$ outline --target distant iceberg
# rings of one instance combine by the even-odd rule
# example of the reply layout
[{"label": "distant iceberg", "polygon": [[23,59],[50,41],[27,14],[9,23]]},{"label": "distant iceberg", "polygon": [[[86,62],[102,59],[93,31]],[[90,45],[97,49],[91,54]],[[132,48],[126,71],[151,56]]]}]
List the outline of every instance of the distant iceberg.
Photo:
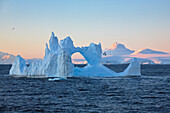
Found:
[{"label": "distant iceberg", "polygon": [[[38,61],[31,63],[28,67],[25,62],[25,61],[22,57],[18,55],[15,61],[14,61],[10,70],[10,75],[16,76],[37,77],[59,77],[61,78],[83,76],[105,76],[109,77],[120,76],[132,76],[141,75],[140,70],[140,65],[137,59],[135,57],[125,71],[120,73],[117,73],[104,66],[102,63],[102,56],[101,43],[97,44],[91,43],[89,46],[85,47],[75,47],[71,38],[69,37],[66,38],[58,43],[58,39],[52,31],[52,33],[49,41],[49,45],[46,43],[45,55],[43,60],[42,61]],[[78,52],[85,58],[88,63],[88,65],[83,68],[74,67],[71,57],[75,52]],[[48,79],[51,80],[59,80],[57,79]]]}]

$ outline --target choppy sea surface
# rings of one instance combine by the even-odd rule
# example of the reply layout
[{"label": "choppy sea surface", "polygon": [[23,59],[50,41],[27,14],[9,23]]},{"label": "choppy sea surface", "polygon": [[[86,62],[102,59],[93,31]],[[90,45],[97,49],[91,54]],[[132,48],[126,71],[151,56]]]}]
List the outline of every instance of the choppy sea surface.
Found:
[{"label": "choppy sea surface", "polygon": [[[29,78],[13,78],[8,75],[11,65],[0,65],[0,112],[56,112],[68,112],[79,113],[83,112],[104,113],[170,113],[170,65],[142,65],[141,68],[142,77],[126,77],[104,78],[87,78],[83,77],[77,78],[70,78],[67,80],[54,81],[50,81],[46,78],[37,79]],[[128,65],[108,65],[109,68],[117,72],[123,71]]]}]

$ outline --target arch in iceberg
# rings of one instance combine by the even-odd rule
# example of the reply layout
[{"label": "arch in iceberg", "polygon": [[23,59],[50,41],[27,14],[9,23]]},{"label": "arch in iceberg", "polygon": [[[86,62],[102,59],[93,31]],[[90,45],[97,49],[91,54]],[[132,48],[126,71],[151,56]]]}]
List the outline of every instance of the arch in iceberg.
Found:
[{"label": "arch in iceberg", "polygon": [[87,60],[79,53],[81,52],[76,52],[71,55],[72,63],[74,64],[78,64],[87,65]]}]

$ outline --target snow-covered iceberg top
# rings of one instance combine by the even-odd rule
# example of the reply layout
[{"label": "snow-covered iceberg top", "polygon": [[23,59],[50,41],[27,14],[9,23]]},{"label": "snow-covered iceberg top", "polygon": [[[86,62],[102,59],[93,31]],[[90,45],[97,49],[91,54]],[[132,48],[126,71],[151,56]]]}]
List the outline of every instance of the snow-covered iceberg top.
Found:
[{"label": "snow-covered iceberg top", "polygon": [[[31,63],[30,66],[27,66],[24,59],[20,56],[18,55],[12,66],[10,70],[10,75],[22,76],[31,77],[59,77],[63,78],[73,76],[71,77],[78,76],[107,76],[111,77],[118,76],[128,76],[141,75],[140,70],[140,65],[136,58],[134,58],[130,64],[124,72],[118,73],[115,72],[104,66],[101,62],[101,54],[102,56],[101,43],[97,44],[91,43],[89,46],[85,47],[75,47],[71,38],[67,37],[59,42],[58,44],[58,38],[54,35],[53,31],[52,33],[49,41],[49,45],[46,43],[45,55],[43,60]],[[86,67],[82,68],[74,67],[74,66],[71,59],[71,55],[77,52],[78,52],[87,60],[88,64]]]}]

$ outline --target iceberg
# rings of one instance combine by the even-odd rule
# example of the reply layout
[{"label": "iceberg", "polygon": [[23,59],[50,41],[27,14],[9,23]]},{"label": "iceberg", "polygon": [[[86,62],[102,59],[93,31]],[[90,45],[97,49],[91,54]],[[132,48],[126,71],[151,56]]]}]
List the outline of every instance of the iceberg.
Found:
[{"label": "iceberg", "polygon": [[[46,42],[45,54],[44,59],[41,61],[32,62],[28,67],[25,62],[25,61],[21,56],[17,56],[16,60],[13,62],[12,67],[10,70],[10,75],[23,76],[30,77],[34,77],[38,78],[43,77],[51,77],[54,79],[49,79],[49,81],[66,79],[67,77],[88,76],[103,76],[107,77],[122,76],[126,76],[141,75],[140,70],[140,65],[137,59],[135,57],[125,71],[120,73],[117,73],[104,66],[102,63],[102,54],[101,43],[97,44],[91,43],[89,46],[85,47],[75,47],[71,38],[70,37],[66,37],[66,38],[60,41],[60,45],[58,42],[58,39],[52,31],[52,33],[49,42],[49,47],[47,43]],[[75,52],[79,52],[87,61],[88,65],[83,68],[74,67],[71,57]]]},{"label": "iceberg", "polygon": [[13,63],[13,64],[10,70],[9,74],[12,75],[22,75],[20,76],[24,75],[24,72],[27,68],[25,61],[20,55],[18,55]]}]

